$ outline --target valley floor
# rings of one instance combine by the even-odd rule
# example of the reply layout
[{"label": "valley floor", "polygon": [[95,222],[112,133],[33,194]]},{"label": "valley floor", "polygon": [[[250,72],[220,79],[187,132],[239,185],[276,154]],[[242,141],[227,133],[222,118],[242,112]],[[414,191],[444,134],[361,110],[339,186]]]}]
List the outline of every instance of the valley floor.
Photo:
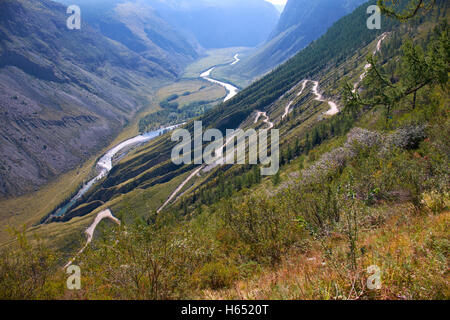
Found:
[{"label": "valley floor", "polygon": [[[226,90],[221,86],[199,78],[201,72],[216,65],[233,63],[236,59],[236,52],[245,52],[250,48],[228,48],[208,51],[207,56],[198,60],[186,67],[185,75],[179,81],[166,84],[156,92],[151,105],[143,108],[124,130],[112,141],[110,145],[78,168],[62,175],[53,181],[34,192],[21,196],[8,199],[0,199],[0,221],[5,227],[0,229],[0,246],[9,245],[13,237],[9,229],[28,230],[29,234],[37,235],[52,242],[57,247],[62,243],[75,242],[70,247],[76,247],[84,236],[84,230],[95,217],[99,210],[94,211],[88,215],[74,220],[70,223],[70,227],[59,224],[54,224],[47,226],[36,226],[42,218],[52,211],[66,199],[71,198],[80,185],[95,175],[94,168],[96,160],[103,155],[105,151],[121,142],[137,135],[142,130],[140,120],[147,116],[151,117],[161,108],[160,103],[171,97],[178,96],[174,101],[182,108],[193,103],[215,103],[227,95]],[[55,238],[55,233],[60,241],[49,240],[50,233]]]}]

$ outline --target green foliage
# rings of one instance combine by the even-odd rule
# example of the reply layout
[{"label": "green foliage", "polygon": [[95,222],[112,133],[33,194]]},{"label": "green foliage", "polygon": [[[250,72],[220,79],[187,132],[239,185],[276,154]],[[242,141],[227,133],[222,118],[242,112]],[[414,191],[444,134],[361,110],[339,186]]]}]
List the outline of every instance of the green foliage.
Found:
[{"label": "green foliage", "polygon": [[208,263],[203,266],[198,273],[198,280],[201,288],[209,288],[215,290],[230,287],[238,278],[239,272],[235,266],[228,264],[230,263],[225,264],[221,262],[216,262],[212,263]]},{"label": "green foliage", "polygon": [[166,101],[170,102],[179,98],[179,95],[177,94],[173,94],[169,96],[166,100]]},{"label": "green foliage", "polygon": [[261,175],[260,167],[256,165],[244,165],[231,171],[219,170],[216,179],[212,178],[199,189],[199,191],[185,197],[183,201],[180,205],[180,208],[186,208],[186,203],[193,205],[200,203],[203,204],[211,205],[223,199],[227,199],[236,193],[244,189],[248,189],[260,183],[262,178]]},{"label": "green foliage", "polygon": [[413,95],[412,108],[416,107],[417,95],[421,89],[426,87],[430,88],[438,85],[444,87],[448,80],[448,74],[450,71],[450,52],[449,25],[445,22],[436,28],[434,33],[428,44],[426,50],[420,46],[416,46],[409,40],[405,41],[402,47],[401,66],[396,73],[396,80],[391,80],[387,74],[383,73],[382,69],[378,67],[376,61],[373,57],[369,57],[368,61],[371,65],[367,76],[363,82],[367,89],[361,98],[358,92],[353,92],[351,86],[347,85],[344,101],[348,109],[354,110],[358,106],[375,106],[380,105],[385,107],[385,112],[386,122],[392,118],[393,109],[398,107],[401,103],[411,95]]},{"label": "green foliage", "polygon": [[165,100],[160,102],[160,106],[164,109],[167,109],[174,110],[178,109],[179,105],[177,102],[170,102],[170,100]]},{"label": "green foliage", "polygon": [[57,261],[54,253],[43,245],[40,241],[35,245],[30,244],[23,232],[13,231],[17,241],[17,247],[13,249],[2,249],[0,252],[0,299],[24,300],[25,299],[53,299],[60,295],[62,291],[62,281],[55,285],[54,281],[56,272],[58,271]]},{"label": "green foliage", "polygon": [[[202,265],[206,262],[207,244],[199,242],[203,237],[198,237],[193,227],[186,232],[174,224],[174,217],[167,216],[149,224],[142,221],[133,223],[119,229],[111,230],[108,237],[98,244],[96,248],[90,248],[81,258],[80,264],[83,265],[83,273],[89,280],[84,293],[91,298],[100,298],[104,295],[120,299],[169,299],[177,298],[186,294],[186,290],[190,289],[193,274],[200,264]],[[97,291],[96,286],[102,288]]]},{"label": "green foliage", "polygon": [[160,128],[162,126],[176,125],[190,119],[195,118],[203,114],[208,110],[210,110],[217,101],[216,100],[210,101],[195,101],[183,106],[179,106],[178,102],[171,102],[170,97],[168,99],[161,102],[160,105],[164,110],[159,111],[148,115],[140,119],[139,124],[139,130],[142,132]]},{"label": "green foliage", "polygon": [[[378,0],[377,4],[381,10],[385,15],[393,17],[401,21],[406,21],[414,17],[421,11],[426,10],[430,10],[436,2],[436,0],[382,0]],[[387,4],[388,1],[391,4]]]},{"label": "green foliage", "polygon": [[285,252],[289,248],[297,242],[302,231],[298,224],[294,223],[295,216],[294,212],[288,209],[287,204],[281,196],[270,199],[261,194],[247,198],[228,201],[222,203],[219,211],[226,227],[230,229],[233,235],[239,239],[245,246],[242,253],[254,260],[274,264],[278,263]]},{"label": "green foliage", "polygon": [[274,186],[280,185],[279,184],[281,181],[280,175],[280,171],[276,171],[278,172],[276,174],[272,176],[272,182]]}]

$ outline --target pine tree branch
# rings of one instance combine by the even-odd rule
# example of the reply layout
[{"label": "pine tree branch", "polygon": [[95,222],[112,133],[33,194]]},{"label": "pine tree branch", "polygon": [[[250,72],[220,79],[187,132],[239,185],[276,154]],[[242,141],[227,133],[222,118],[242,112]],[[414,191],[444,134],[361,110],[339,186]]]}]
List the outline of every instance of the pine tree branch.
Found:
[{"label": "pine tree branch", "polygon": [[[396,12],[393,8],[386,5],[386,0],[378,0],[377,3],[382,13],[388,16],[393,17],[401,21],[406,21],[416,16],[421,8],[425,10],[430,10],[434,5],[436,0],[429,0],[430,3],[427,5],[425,0],[410,0],[411,7],[405,12]],[[392,3],[397,3],[396,0],[391,0]]]}]

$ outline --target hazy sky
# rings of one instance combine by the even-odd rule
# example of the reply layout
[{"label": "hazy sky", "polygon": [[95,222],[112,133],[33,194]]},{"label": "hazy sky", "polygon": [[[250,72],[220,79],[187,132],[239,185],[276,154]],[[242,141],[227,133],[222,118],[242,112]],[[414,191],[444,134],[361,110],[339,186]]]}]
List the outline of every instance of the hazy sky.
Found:
[{"label": "hazy sky", "polygon": [[272,3],[276,5],[285,5],[287,1],[288,0],[265,0]]}]

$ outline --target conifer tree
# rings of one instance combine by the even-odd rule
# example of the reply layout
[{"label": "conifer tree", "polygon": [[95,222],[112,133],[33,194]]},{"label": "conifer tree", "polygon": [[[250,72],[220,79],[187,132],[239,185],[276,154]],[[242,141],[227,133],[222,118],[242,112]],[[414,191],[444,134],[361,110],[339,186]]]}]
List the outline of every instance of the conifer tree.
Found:
[{"label": "conifer tree", "polygon": [[377,4],[381,10],[381,12],[388,16],[393,17],[401,21],[405,21],[410,19],[416,16],[420,11],[429,10],[434,6],[436,0],[378,0]]}]

